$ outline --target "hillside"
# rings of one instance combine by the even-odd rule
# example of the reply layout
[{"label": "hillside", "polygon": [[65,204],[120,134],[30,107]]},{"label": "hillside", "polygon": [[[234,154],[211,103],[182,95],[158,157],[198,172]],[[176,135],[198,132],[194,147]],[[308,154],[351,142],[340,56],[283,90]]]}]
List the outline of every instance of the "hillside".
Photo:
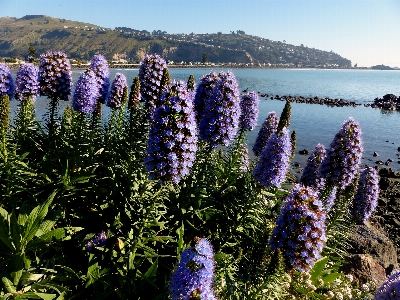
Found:
[{"label": "hillside", "polygon": [[8,17],[0,17],[0,57],[27,57],[30,42],[35,47],[37,55],[51,49],[65,51],[70,58],[87,60],[97,53],[101,53],[111,60],[125,61],[135,63],[140,62],[146,53],[158,53],[168,60],[179,62],[190,62],[231,63],[242,64],[291,66],[308,67],[350,67],[352,62],[335,53],[302,46],[297,46],[249,35],[240,30],[226,34],[220,33],[208,34],[169,34],[164,31],[142,31],[124,27],[109,29],[86,23],[64,20],[41,15],[31,15],[19,19]]}]

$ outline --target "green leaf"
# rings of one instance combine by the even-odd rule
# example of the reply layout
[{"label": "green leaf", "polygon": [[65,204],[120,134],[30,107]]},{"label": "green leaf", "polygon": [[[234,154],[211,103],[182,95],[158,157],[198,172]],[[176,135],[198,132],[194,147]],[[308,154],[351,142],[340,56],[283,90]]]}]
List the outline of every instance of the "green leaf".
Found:
[{"label": "green leaf", "polygon": [[43,204],[34,208],[30,214],[26,223],[25,230],[23,238],[23,242],[26,244],[35,236],[37,232],[40,227],[40,225],[47,214],[48,210],[49,207],[57,191],[54,191]]},{"label": "green leaf", "polygon": [[178,238],[176,252],[176,253],[178,257],[181,253],[183,249],[184,245],[184,224],[182,221],[182,225],[176,230],[177,235],[178,233]]},{"label": "green leaf", "polygon": [[46,233],[52,229],[56,223],[56,221],[52,220],[46,220],[41,223],[38,231],[37,231],[35,236],[39,237]]},{"label": "green leaf", "polygon": [[25,271],[22,274],[20,281],[21,285],[24,286],[29,285],[37,281],[45,275],[43,274],[33,274],[29,272]]},{"label": "green leaf", "polygon": [[7,292],[12,293],[16,292],[16,289],[12,282],[6,277],[2,277],[2,281]]},{"label": "green leaf", "polygon": [[56,298],[58,296],[55,294],[51,294],[41,293],[35,292],[34,294],[40,297],[39,299],[47,300],[51,300]]},{"label": "green leaf", "polygon": [[15,248],[12,243],[11,240],[8,228],[7,229],[6,224],[8,224],[8,219],[9,217],[7,211],[0,207],[0,239],[7,247],[13,251],[15,251]]},{"label": "green leaf", "polygon": [[14,210],[10,215],[10,228],[12,241],[15,247],[17,252],[20,251],[21,251],[21,236],[20,229]]},{"label": "green leaf", "polygon": [[329,274],[323,277],[322,280],[323,280],[325,284],[330,283],[331,283],[336,279],[340,277],[342,275],[339,273],[333,273]]},{"label": "green leaf", "polygon": [[26,221],[27,221],[29,215],[30,209],[30,207],[28,203],[24,202],[21,207],[21,208],[19,212],[18,219],[18,223],[20,226],[24,226]]},{"label": "green leaf", "polygon": [[310,272],[311,278],[312,283],[315,285],[317,284],[317,280],[318,278],[328,261],[328,257],[324,257],[322,258],[316,262],[313,268]]},{"label": "green leaf", "polygon": [[146,272],[143,276],[143,279],[147,279],[146,280],[156,276],[158,267],[158,260],[157,258],[154,262]]}]

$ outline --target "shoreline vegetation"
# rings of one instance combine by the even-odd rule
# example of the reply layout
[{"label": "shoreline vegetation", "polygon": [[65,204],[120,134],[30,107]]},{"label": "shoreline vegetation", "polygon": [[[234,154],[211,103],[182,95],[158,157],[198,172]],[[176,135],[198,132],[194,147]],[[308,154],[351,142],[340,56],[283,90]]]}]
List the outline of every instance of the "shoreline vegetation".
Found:
[{"label": "shoreline vegetation", "polygon": [[[130,84],[121,72],[110,78],[108,63],[100,53],[93,57],[89,68],[73,83],[70,61],[64,52],[48,51],[40,56],[39,65],[25,64],[19,68],[15,80],[6,64],[0,64],[0,193],[3,197],[0,202],[0,296],[7,299],[199,299],[387,299],[384,295],[393,295],[400,281],[397,263],[379,266],[383,276],[378,278],[371,275],[372,267],[361,275],[355,271],[343,271],[352,264],[351,248],[347,242],[354,226],[368,227],[378,204],[380,177],[376,168],[361,166],[363,151],[362,130],[358,121],[351,117],[340,125],[329,146],[316,144],[297,183],[291,182],[289,174],[296,150],[296,132],[290,130],[292,102],[287,100],[281,113],[270,112],[260,128],[254,147],[247,147],[247,133],[257,127],[259,94],[253,90],[241,94],[234,72],[208,72],[196,83],[193,75],[185,82],[172,80],[165,60],[158,55],[147,54],[141,63],[137,77]],[[34,102],[39,95],[50,99],[44,121],[35,120]],[[10,101],[19,100],[16,116],[10,117]],[[104,104],[112,111],[102,120]],[[70,103],[60,112],[62,100]],[[256,155],[249,158],[250,150]]]}]

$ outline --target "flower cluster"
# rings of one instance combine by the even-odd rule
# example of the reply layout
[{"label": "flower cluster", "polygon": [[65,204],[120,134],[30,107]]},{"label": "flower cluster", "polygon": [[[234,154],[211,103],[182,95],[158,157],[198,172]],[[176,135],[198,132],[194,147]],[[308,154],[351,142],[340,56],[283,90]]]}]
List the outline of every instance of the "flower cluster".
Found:
[{"label": "flower cluster", "polygon": [[366,222],[374,211],[378,203],[379,191],[379,182],[378,173],[376,169],[372,167],[366,167],[362,172],[360,176],[358,184],[358,188],[353,201],[352,210],[352,215],[355,220],[359,222]]},{"label": "flower cluster", "polygon": [[124,89],[127,88],[127,81],[125,75],[121,73],[116,73],[115,77],[112,83],[111,88],[106,105],[111,108],[119,108],[123,105],[124,97]]},{"label": "flower cluster", "polygon": [[376,291],[374,297],[375,300],[399,300],[400,298],[400,270],[395,270],[387,279]]},{"label": "flower cluster", "polygon": [[169,288],[170,293],[173,300],[186,300],[193,299],[210,300],[217,299],[214,294],[212,287],[214,279],[214,255],[212,245],[204,238],[195,240],[195,245],[190,247],[182,252],[180,262],[179,262],[175,271],[172,276]]},{"label": "flower cluster", "polygon": [[0,96],[7,95],[8,95],[10,100],[14,97],[14,82],[11,74],[10,69],[6,64],[2,63],[0,63]]},{"label": "flower cluster", "polygon": [[320,188],[320,181],[318,180],[319,168],[322,162],[326,155],[326,150],[323,144],[317,144],[313,151],[309,157],[300,179],[300,183],[304,184],[306,186],[311,186],[316,188]]},{"label": "flower cluster", "polygon": [[290,165],[291,149],[291,143],[288,129],[284,128],[283,127],[282,132],[276,132],[271,136],[267,145],[264,149],[261,155],[257,165],[253,171],[254,179],[260,182],[264,186],[268,188],[274,186],[279,188],[285,179]]},{"label": "flower cluster", "polygon": [[138,107],[140,103],[140,83],[139,78],[140,77],[136,76],[133,81],[131,87],[130,94],[129,92],[128,109],[129,109]]},{"label": "flower cluster", "polygon": [[98,100],[101,103],[105,103],[108,97],[108,94],[110,86],[110,77],[108,65],[107,61],[103,55],[99,54],[98,54],[94,56],[93,57],[91,61],[90,68],[93,71],[96,76],[96,81],[98,89],[99,89]]},{"label": "flower cluster", "polygon": [[337,193],[337,188],[338,187],[334,186],[330,194],[326,199],[324,202],[324,210],[327,214],[330,211],[334,204],[336,199]]},{"label": "flower cluster", "polygon": [[96,105],[96,101],[99,96],[99,90],[97,86],[95,74],[90,68],[80,75],[80,76],[76,84],[75,92],[74,93],[72,103],[72,107],[75,111],[79,111],[83,113],[87,114],[93,111]]},{"label": "flower cluster", "polygon": [[197,116],[197,121],[199,125],[204,114],[206,105],[210,100],[213,94],[214,89],[217,83],[220,79],[217,73],[213,72],[209,72],[211,73],[205,75],[201,77],[200,82],[196,90],[194,101],[194,105]]},{"label": "flower cluster", "polygon": [[323,211],[321,202],[318,198],[318,194],[313,188],[304,186],[300,184],[296,184],[284,203],[272,234],[270,241],[271,250],[273,251],[279,248],[293,267],[301,272],[308,272],[314,265],[315,261],[319,259],[326,239],[325,226],[326,215]]},{"label": "flower cluster", "polygon": [[188,175],[195,159],[195,155],[197,151],[197,128],[193,103],[193,94],[187,90],[186,83],[182,81],[172,83],[170,88],[166,90],[161,100],[163,104],[157,109],[151,124],[147,149],[147,156],[145,159],[145,165],[150,174],[150,179],[171,180],[177,183],[183,177]]},{"label": "flower cluster", "polygon": [[16,77],[15,86],[15,98],[18,100],[24,100],[31,97],[33,101],[39,94],[39,87],[38,76],[39,68],[31,63],[27,63],[19,67]]},{"label": "flower cluster", "polygon": [[239,123],[239,118],[241,113],[240,106],[240,101],[238,84],[233,73],[229,72],[220,72],[219,75],[220,79],[215,87],[211,98],[206,104],[204,114],[200,122],[199,129],[200,138],[208,142],[212,148],[221,145],[227,146],[235,136],[237,132]]},{"label": "flower cluster", "polygon": [[340,188],[343,189],[352,182],[357,175],[362,156],[363,146],[362,148],[361,129],[359,123],[351,117],[349,120],[344,123],[339,131],[335,136],[328,150],[325,158],[322,162],[320,168],[320,177],[325,179],[327,185],[336,185]]},{"label": "flower cluster", "polygon": [[86,249],[90,252],[95,247],[101,247],[105,245],[107,237],[107,232],[103,231],[101,233],[95,236],[88,241],[87,241],[85,245]]},{"label": "flower cluster", "polygon": [[43,96],[47,96],[52,99],[58,99],[68,101],[69,97],[71,93],[72,81],[72,75],[70,62],[67,56],[64,52],[53,51],[49,51],[40,56],[39,63],[39,73],[40,95]]},{"label": "flower cluster", "polygon": [[275,112],[273,111],[271,112],[270,112],[265,120],[262,125],[259,131],[253,147],[253,153],[257,156],[259,156],[262,152],[265,147],[268,143],[269,139],[277,130],[279,119]]},{"label": "flower cluster", "polygon": [[158,105],[158,101],[162,88],[163,88],[161,84],[164,72],[167,68],[167,65],[164,59],[159,56],[160,55],[152,54],[150,55],[146,55],[142,61],[139,69],[140,89],[142,98],[145,103],[145,108],[149,110],[150,117],[153,117],[155,110]]},{"label": "flower cluster", "polygon": [[243,95],[241,98],[240,104],[241,108],[241,114],[239,122],[239,127],[245,130],[253,130],[257,124],[258,114],[259,110],[258,106],[259,104],[259,100],[258,93],[254,92],[250,92]]},{"label": "flower cluster", "polygon": [[239,172],[246,172],[249,170],[250,164],[250,160],[247,147],[245,144],[241,144],[238,149],[238,152],[239,158],[237,162],[239,167]]}]

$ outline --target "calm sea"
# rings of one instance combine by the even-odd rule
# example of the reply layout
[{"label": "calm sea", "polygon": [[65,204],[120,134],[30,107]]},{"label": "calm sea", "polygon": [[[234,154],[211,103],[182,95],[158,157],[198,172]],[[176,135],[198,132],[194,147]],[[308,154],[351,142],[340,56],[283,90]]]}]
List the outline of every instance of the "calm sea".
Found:
[{"label": "calm sea", "polygon": [[[362,104],[373,102],[374,98],[390,93],[400,96],[400,71],[362,70],[331,70],[309,69],[233,69],[241,90],[257,91],[262,94],[322,97],[340,98]],[[400,145],[400,113],[396,111],[384,111],[363,106],[353,107],[330,107],[323,105],[292,103],[292,114],[290,130],[295,130],[297,134],[297,149],[294,161],[299,163],[303,168],[308,156],[299,155],[298,151],[304,149],[312,151],[317,143],[323,143],[327,148],[344,121],[353,116],[360,124],[363,132],[364,149],[363,164],[375,165],[375,161],[380,160],[385,162],[389,159],[393,160],[390,166],[393,170],[400,171],[400,157],[397,156]],[[248,135],[248,142],[250,150],[257,135],[259,127],[265,119],[269,112],[275,111],[279,116],[286,102],[260,97],[260,109],[258,127]],[[189,75],[193,74],[197,82],[201,76],[208,73],[213,69],[170,69],[171,79],[187,81]],[[118,72],[123,73],[127,78],[129,86],[138,73],[138,69],[110,69],[111,79]],[[39,98],[36,102],[36,110],[39,118],[44,114],[48,101],[44,98]],[[73,71],[74,83],[82,71]],[[14,110],[18,102],[13,100],[12,106]],[[68,103],[61,103],[60,107],[61,111]],[[379,157],[372,157],[375,151],[379,153]],[[228,70],[214,69],[215,72]]]}]

